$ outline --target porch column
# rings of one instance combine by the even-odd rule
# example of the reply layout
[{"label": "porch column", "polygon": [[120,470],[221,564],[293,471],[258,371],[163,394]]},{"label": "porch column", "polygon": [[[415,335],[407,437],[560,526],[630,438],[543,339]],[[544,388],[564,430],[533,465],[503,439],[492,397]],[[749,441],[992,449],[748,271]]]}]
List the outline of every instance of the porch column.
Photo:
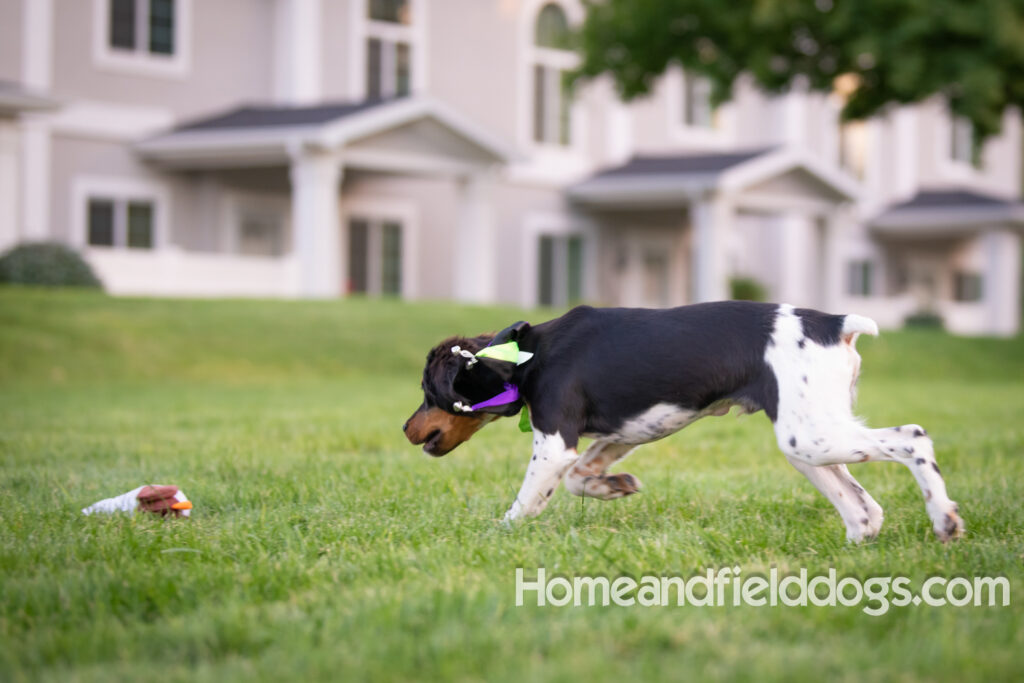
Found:
[{"label": "porch column", "polygon": [[819,283],[811,284],[810,271],[818,255],[814,253],[811,247],[813,240],[812,219],[806,215],[791,212],[782,214],[779,218],[780,256],[777,300],[781,303],[788,303],[798,306],[814,307],[820,305]]},{"label": "porch column", "polygon": [[458,190],[458,216],[454,244],[454,298],[459,301],[478,303],[493,303],[497,296],[497,254],[495,216],[493,204],[490,172],[481,171],[460,179]]},{"label": "porch column", "polygon": [[20,239],[24,241],[41,241],[51,237],[50,214],[50,194],[51,170],[50,165],[51,143],[51,132],[48,124],[37,117],[22,116],[22,137],[20,153],[22,172],[20,215],[22,222]]},{"label": "porch column", "polygon": [[343,257],[339,211],[339,186],[342,175],[341,161],[332,153],[303,150],[293,156],[290,169],[292,191],[291,208],[293,239],[293,251],[299,274],[298,292],[300,296],[312,298],[336,297],[343,293]]},{"label": "porch column", "polygon": [[694,303],[722,300],[729,298],[727,253],[727,247],[735,218],[735,207],[727,197],[719,194],[713,194],[696,199],[691,205],[692,246],[691,250],[692,258]]},{"label": "porch column", "polygon": [[821,293],[821,309],[825,311],[839,311],[843,297],[843,286],[846,270],[841,247],[842,241],[849,230],[850,223],[853,219],[852,205],[837,205],[824,219],[824,226],[821,233],[822,241],[821,251],[824,262],[821,269],[822,281],[818,283]]},{"label": "porch column", "polygon": [[1018,233],[1005,228],[987,232],[981,237],[984,262],[982,292],[984,304],[987,310],[988,326],[987,333],[1002,336],[1012,336],[1018,332],[1020,325],[1021,296],[1020,285],[1021,251],[1021,238]]},{"label": "porch column", "polygon": [[0,118],[0,252],[4,251],[15,244],[18,240],[19,231],[18,226],[18,179],[18,158],[19,136],[13,122]]}]

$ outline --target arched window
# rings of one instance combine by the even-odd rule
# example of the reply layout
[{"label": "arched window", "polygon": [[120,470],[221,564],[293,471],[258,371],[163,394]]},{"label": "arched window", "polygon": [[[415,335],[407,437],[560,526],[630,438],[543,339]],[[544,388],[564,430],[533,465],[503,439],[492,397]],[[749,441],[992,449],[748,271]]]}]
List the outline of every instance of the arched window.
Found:
[{"label": "arched window", "polygon": [[538,13],[534,27],[534,58],[532,67],[533,95],[533,140],[539,143],[566,146],[570,145],[570,96],[563,82],[563,73],[574,65],[575,56],[569,51],[570,35],[567,17],[563,9],[556,3],[552,2],[544,5]]},{"label": "arched window", "polygon": [[542,47],[561,49],[568,49],[569,32],[567,18],[561,7],[555,3],[548,3],[539,11],[535,27],[535,45]]}]

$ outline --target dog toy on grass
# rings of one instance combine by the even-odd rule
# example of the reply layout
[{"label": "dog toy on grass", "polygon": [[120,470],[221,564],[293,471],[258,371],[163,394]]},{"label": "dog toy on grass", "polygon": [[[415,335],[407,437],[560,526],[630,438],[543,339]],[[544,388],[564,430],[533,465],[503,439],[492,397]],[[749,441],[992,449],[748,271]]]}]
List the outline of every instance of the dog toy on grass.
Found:
[{"label": "dog toy on grass", "polygon": [[126,512],[133,513],[137,511],[151,512],[163,516],[171,515],[189,517],[193,505],[178,487],[171,485],[145,485],[115,497],[101,500],[81,510],[84,514]]}]

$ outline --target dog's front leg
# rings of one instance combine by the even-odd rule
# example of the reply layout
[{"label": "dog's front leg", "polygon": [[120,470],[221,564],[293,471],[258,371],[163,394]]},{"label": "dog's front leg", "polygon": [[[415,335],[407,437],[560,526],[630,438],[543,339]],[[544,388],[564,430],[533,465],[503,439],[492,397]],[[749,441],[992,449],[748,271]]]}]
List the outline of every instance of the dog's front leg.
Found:
[{"label": "dog's front leg", "polygon": [[579,456],[575,448],[568,448],[560,434],[545,434],[534,430],[533,453],[520,490],[504,517],[504,521],[508,522],[523,517],[535,516],[543,511],[566,471],[575,463]]}]

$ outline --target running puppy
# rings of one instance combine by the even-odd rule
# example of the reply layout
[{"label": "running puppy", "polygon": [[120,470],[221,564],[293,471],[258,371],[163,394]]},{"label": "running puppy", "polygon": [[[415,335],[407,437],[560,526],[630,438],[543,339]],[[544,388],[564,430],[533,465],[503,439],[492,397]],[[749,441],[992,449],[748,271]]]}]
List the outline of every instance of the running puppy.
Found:
[{"label": "running puppy", "polygon": [[[692,305],[668,310],[575,308],[561,317],[534,327],[521,321],[494,335],[448,339],[429,352],[422,382],[424,401],[403,427],[408,440],[436,457],[446,454],[498,416],[514,416],[527,404],[533,433],[533,451],[521,489],[505,515],[506,522],[542,512],[561,480],[572,494],[609,500],[638,492],[641,482],[629,473],[608,474],[607,469],[638,446],[670,435],[706,415],[724,415],[735,404],[748,413],[763,410],[773,423],[779,446],[788,459],[836,507],[846,527],[848,540],[857,542],[877,536],[883,521],[883,510],[846,469],[849,463],[892,460],[908,466],[920,486],[935,534],[944,542],[961,535],[964,527],[956,504],[948,498],[931,441],[922,427],[912,424],[882,429],[865,428],[852,411],[861,359],[854,347],[858,334],[878,335],[876,323],[858,315],[835,315],[784,305],[732,301]],[[576,449],[581,436],[595,439],[581,456]]]}]

